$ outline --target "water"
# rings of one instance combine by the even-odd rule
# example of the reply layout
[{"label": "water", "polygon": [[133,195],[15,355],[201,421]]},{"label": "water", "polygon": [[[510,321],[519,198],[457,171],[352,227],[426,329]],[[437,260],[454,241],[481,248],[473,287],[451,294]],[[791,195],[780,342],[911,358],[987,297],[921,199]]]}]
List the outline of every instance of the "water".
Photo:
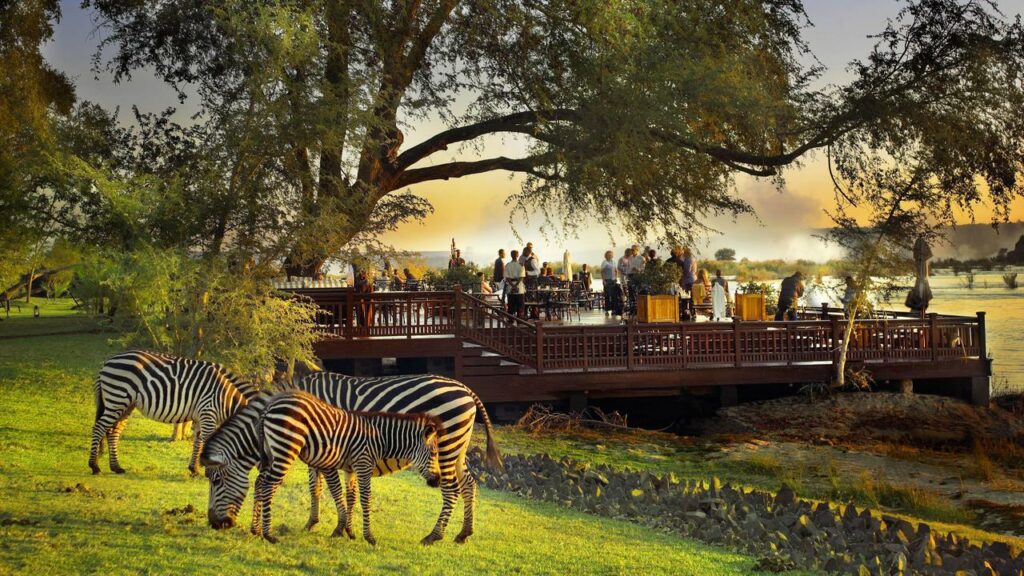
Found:
[{"label": "water", "polygon": [[[975,316],[978,311],[986,312],[986,335],[988,351],[993,359],[993,372],[992,385],[994,395],[1003,392],[1024,392],[1024,268],[1018,267],[1008,270],[1019,274],[1018,281],[1021,287],[1014,289],[1007,288],[1002,278],[1007,271],[975,272],[974,288],[967,288],[964,274],[956,276],[947,270],[938,270],[930,279],[933,296],[928,312],[965,316]],[[812,294],[812,284],[808,281],[804,300],[806,305],[818,305],[827,298],[833,306],[839,306],[836,292],[832,290],[817,295]],[[906,310],[902,302],[907,292],[900,292],[892,302],[879,304],[881,308],[895,310]],[[831,278],[824,278],[824,285],[833,286],[839,283]],[[738,283],[730,279],[730,288],[734,293]],[[775,280],[776,288],[782,280]],[[913,280],[908,280],[908,289]]]},{"label": "water", "polygon": [[986,334],[988,350],[993,360],[993,393],[1007,391],[1024,392],[1024,269],[1018,268],[1020,287],[1015,290],[1007,288],[1002,279],[1003,271],[976,272],[973,289],[965,287],[964,275],[954,276],[951,272],[940,271],[930,279],[934,297],[929,308],[933,312],[961,315],[974,315],[979,311],[986,312]]}]

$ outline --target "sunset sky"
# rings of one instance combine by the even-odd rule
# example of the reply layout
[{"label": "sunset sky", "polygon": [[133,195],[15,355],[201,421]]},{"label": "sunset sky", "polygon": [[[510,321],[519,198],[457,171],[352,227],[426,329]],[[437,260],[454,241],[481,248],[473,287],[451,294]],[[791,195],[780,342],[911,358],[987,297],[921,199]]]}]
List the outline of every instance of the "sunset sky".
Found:
[{"label": "sunset sky", "polygon": [[[739,256],[754,259],[775,258],[823,260],[838,254],[811,238],[810,230],[829,224],[823,211],[832,200],[831,184],[820,155],[806,158],[801,166],[786,172],[786,187],[780,192],[770,183],[750,178],[739,179],[739,194],[753,205],[761,222],[749,215],[734,222],[727,218],[709,223],[722,232],[694,248],[707,258],[719,247],[735,248]],[[411,190],[429,199],[436,212],[422,223],[408,224],[386,239],[397,247],[412,250],[447,250],[453,236],[467,257],[478,262],[488,262],[497,248],[513,249],[519,245],[509,224],[509,209],[503,203],[518,187],[519,177],[506,172],[494,172],[451,181],[423,183]],[[66,72],[75,81],[79,97],[111,108],[120,107],[122,120],[129,120],[133,103],[144,112],[156,112],[171,106],[179,108],[178,120],[185,121],[195,109],[195,101],[180,105],[171,90],[151,76],[140,74],[130,82],[115,85],[107,74],[97,76],[89,69],[98,39],[91,13],[81,10],[78,0],[62,2],[63,18],[44,52],[52,64]],[[811,49],[826,70],[823,83],[842,83],[847,79],[846,64],[852,59],[867,55],[874,41],[866,36],[884,29],[886,19],[895,16],[901,4],[892,0],[805,0],[806,11],[814,26],[804,32]],[[517,222],[521,237],[535,242],[544,258],[559,259],[565,248],[579,261],[597,262],[606,248],[622,251],[622,246],[647,239],[634,239],[615,232],[613,240],[596,221],[576,238],[543,237],[537,229],[543,216],[537,214],[529,224]],[[486,140],[482,151],[454,149],[432,157],[426,163],[523,153],[522,140],[494,138]],[[441,122],[422,122],[405,128],[405,143],[413,145],[446,127]],[[1010,19],[1024,13],[1024,0],[1000,0],[1000,8]],[[1024,220],[1024,200],[1014,204],[1013,220]],[[976,214],[983,223],[991,217],[985,208]]]}]

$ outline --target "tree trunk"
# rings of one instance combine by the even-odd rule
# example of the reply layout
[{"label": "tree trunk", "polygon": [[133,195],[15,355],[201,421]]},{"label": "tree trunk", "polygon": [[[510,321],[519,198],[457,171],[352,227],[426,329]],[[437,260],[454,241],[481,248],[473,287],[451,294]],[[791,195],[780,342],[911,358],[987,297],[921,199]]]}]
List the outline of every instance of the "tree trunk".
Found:
[{"label": "tree trunk", "polygon": [[35,275],[35,268],[31,268],[29,272],[27,277],[26,288],[26,304],[30,304],[31,302],[32,289],[34,281]]}]

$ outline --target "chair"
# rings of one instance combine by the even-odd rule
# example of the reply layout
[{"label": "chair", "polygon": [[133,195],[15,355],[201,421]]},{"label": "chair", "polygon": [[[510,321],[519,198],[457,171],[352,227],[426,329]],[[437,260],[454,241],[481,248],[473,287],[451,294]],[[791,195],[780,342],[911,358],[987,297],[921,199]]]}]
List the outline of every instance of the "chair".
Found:
[{"label": "chair", "polygon": [[[566,319],[571,320],[571,314],[574,309],[576,313],[578,321],[581,321],[580,310],[579,303],[583,293],[582,283],[573,282],[570,286],[569,292],[557,292],[553,294],[551,304],[554,309],[558,311],[564,310]],[[559,316],[561,319],[562,315],[559,311]]]}]

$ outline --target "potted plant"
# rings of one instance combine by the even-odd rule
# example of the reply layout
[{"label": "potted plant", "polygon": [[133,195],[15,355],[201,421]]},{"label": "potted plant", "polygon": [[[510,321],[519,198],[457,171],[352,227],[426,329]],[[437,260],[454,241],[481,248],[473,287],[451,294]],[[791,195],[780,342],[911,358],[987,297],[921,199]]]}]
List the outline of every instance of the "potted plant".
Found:
[{"label": "potted plant", "polygon": [[635,274],[632,281],[637,285],[637,316],[639,322],[678,322],[680,318],[679,303],[679,297],[674,291],[678,284],[682,271],[678,266],[655,261],[647,264],[644,270]]}]

